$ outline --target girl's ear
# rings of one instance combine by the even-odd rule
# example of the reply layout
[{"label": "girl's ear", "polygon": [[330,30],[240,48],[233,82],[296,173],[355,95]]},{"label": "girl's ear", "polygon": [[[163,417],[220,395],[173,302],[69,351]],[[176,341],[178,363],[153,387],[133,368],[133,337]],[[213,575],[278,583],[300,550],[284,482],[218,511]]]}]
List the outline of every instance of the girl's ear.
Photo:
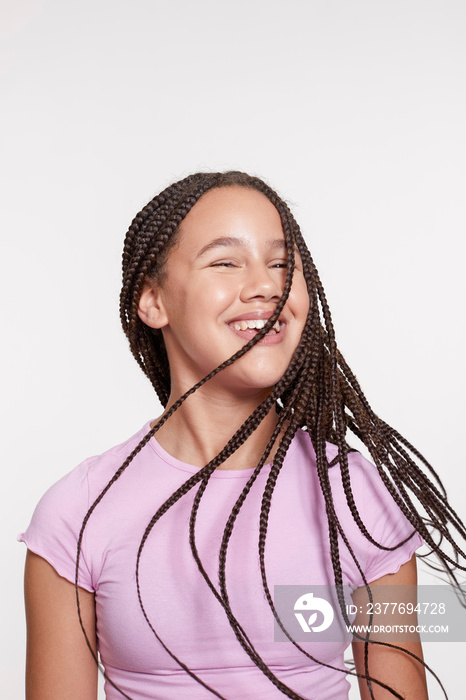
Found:
[{"label": "girl's ear", "polygon": [[159,287],[155,282],[146,282],[140,297],[138,311],[139,318],[149,327],[159,329],[167,325],[168,319],[164,307]]}]

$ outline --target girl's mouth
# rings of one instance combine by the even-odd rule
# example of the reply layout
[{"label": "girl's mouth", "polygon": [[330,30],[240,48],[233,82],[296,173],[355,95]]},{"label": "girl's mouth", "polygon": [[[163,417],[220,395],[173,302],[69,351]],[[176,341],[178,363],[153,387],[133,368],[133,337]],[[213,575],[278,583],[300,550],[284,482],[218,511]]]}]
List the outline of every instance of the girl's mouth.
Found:
[{"label": "girl's mouth", "polygon": [[[263,319],[253,319],[247,320],[235,321],[229,325],[236,331],[255,330],[260,330],[266,325],[266,321]],[[268,331],[267,335],[281,332],[280,331],[280,323],[278,319],[269,331]]]},{"label": "girl's mouth", "polygon": [[[252,339],[266,324],[266,319],[244,319],[231,322],[229,326],[232,331],[246,342]],[[281,322],[278,319],[267,333],[258,343],[258,345],[267,345],[276,344],[282,341],[284,335],[285,323]]]}]

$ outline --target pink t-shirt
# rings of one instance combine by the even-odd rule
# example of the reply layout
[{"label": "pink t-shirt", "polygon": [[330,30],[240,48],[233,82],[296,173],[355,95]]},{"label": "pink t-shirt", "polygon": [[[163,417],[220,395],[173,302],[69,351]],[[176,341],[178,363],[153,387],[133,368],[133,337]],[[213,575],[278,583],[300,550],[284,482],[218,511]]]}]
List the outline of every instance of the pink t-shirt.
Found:
[{"label": "pink t-shirt", "polygon": [[[142,535],[158,507],[198,469],[173,458],[152,438],[112,487],[94,511],[84,533],[78,585],[95,593],[99,652],[110,679],[134,700],[178,700],[189,696],[190,700],[205,700],[214,696],[181,669],[155,638],[143,616],[138,600],[135,580],[136,556]],[[284,695],[259,671],[237,641],[223,611],[205,583],[192,556],[188,540],[189,516],[197,485],[162,517],[147,539],[140,562],[140,588],[145,609],[154,628],[171,651],[224,699],[268,700]],[[270,468],[267,464],[257,478],[235,524],[228,551],[227,580],[231,608],[253,642],[257,652],[279,678],[302,697],[317,700],[347,699],[349,686],[344,673],[311,662],[289,642],[274,642],[274,621],[263,592],[258,563],[257,545],[262,494]],[[298,431],[290,446],[272,498],[266,549],[266,565],[271,592],[275,585],[333,585],[325,509],[315,467],[315,454],[308,434]],[[99,456],[86,460],[48,490],[36,508],[29,529],[19,538],[29,549],[48,560],[59,574],[74,583],[77,539],[85,513],[118,468],[149,429],[149,423],[131,439]],[[353,494],[362,520],[376,541],[391,547],[407,537],[413,530],[386,490],[375,468],[358,453],[349,453]],[[214,471],[201,502],[197,519],[196,540],[201,559],[213,582],[217,583],[218,551],[228,514],[254,469]],[[340,520],[369,582],[398,570],[422,543],[418,533],[395,551],[385,551],[371,544],[360,532],[349,511],[341,483],[339,466],[330,468],[333,497]],[[344,669],[343,653],[351,638],[336,642],[306,642],[301,646],[322,662]],[[344,583],[353,589],[362,585],[361,575],[342,541],[340,547]],[[122,694],[106,683],[106,698],[118,700]],[[336,455],[336,447],[328,445],[329,459]]]}]

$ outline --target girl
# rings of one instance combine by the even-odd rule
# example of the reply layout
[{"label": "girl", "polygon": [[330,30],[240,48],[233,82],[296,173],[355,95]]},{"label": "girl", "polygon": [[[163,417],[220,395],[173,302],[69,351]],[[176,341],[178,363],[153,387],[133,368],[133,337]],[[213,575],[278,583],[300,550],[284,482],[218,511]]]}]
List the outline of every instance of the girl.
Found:
[{"label": "girl", "polygon": [[[343,654],[352,637],[347,633],[322,643],[316,632],[311,641],[297,642],[274,602],[274,586],[332,588],[338,616],[348,624],[345,592],[416,584],[415,552],[424,538],[453,578],[458,549],[448,527],[465,537],[465,529],[448,504],[436,474],[403,438],[373,413],[356,379],[337,348],[330,313],[316,269],[296,223],[285,203],[263,181],[239,172],[195,174],[165,189],[134,218],[124,245],[121,320],[134,357],[152,383],[165,411],[126,442],[83,463],[51,488],[40,502],[23,540],[26,544],[27,699],[97,698],[97,650],[105,670],[107,698],[241,698],[268,699],[281,697],[344,700],[349,688]],[[355,639],[353,650],[362,698],[426,700],[427,692],[419,638],[394,644],[369,643],[364,637]],[[369,449],[375,467],[348,445],[348,429]],[[454,553],[437,545],[426,520],[433,521]],[[276,630],[285,641],[274,641],[274,617]],[[417,465],[420,461],[427,467],[427,477]]]}]

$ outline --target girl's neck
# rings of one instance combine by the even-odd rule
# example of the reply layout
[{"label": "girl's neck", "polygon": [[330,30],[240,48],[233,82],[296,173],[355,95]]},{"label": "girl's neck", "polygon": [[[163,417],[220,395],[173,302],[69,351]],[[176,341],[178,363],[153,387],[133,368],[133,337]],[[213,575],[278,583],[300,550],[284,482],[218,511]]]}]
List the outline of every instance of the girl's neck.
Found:
[{"label": "girl's neck", "polygon": [[[243,396],[240,401],[227,397],[213,396],[211,392],[204,392],[200,389],[185,401],[158,431],[156,435],[157,440],[168,453],[181,461],[202,468],[220,452],[241,425],[253,411],[266,397],[267,393],[250,397],[246,401]],[[273,408],[247,440],[218,468],[223,469],[241,469],[253,467],[258,463],[267,446],[277,422],[277,412]],[[170,399],[165,413],[175,401]],[[268,460],[274,457],[273,447]]]}]

